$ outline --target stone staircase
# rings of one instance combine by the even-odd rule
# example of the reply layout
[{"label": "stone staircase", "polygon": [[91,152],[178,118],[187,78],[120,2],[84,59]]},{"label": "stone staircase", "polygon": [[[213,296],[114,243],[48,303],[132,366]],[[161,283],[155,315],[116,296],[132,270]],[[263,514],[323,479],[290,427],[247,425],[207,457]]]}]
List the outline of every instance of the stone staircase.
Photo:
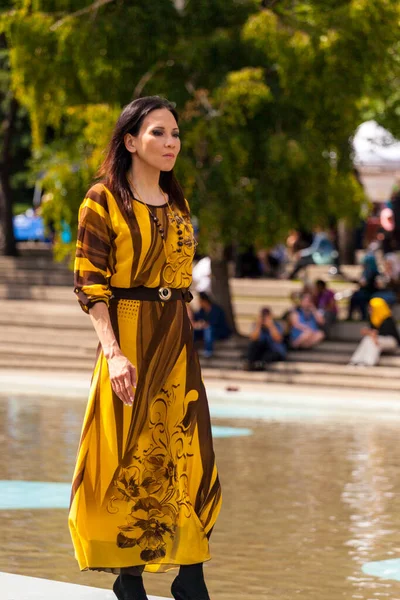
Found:
[{"label": "stone staircase", "polygon": [[[73,274],[65,263],[53,263],[50,254],[34,254],[33,256],[25,255],[19,258],[7,257],[0,257],[0,300],[31,300],[69,303],[74,296],[72,291],[73,285]],[[235,304],[238,326],[240,333],[247,335],[260,307],[267,305],[272,309],[275,315],[279,316],[291,307],[290,294],[301,289],[302,285],[299,281],[257,279],[232,279],[231,281],[231,289]],[[326,279],[330,278],[327,267],[312,266],[307,269],[306,278],[311,281],[321,277]],[[335,290],[345,295],[350,293],[355,287],[354,283],[345,281],[334,281],[333,286]],[[351,279],[355,279],[359,275],[360,267],[347,267],[346,273]],[[340,304],[341,316],[344,316],[346,301],[345,298]]]},{"label": "stone staircase", "polygon": [[[256,383],[281,383],[313,386],[346,387],[365,389],[400,390],[400,353],[394,356],[382,356],[379,367],[369,368],[355,367],[347,364],[357,344],[357,341],[344,341],[337,339],[333,341],[325,341],[314,350],[290,351],[286,362],[272,364],[264,372],[248,372],[243,370],[243,356],[246,346],[244,342],[234,342],[232,348],[224,346],[217,349],[214,357],[210,359],[201,359],[204,377],[229,381],[234,380]],[[237,351],[240,346],[242,351]]]},{"label": "stone staircase", "polygon": [[[47,257],[38,257],[14,259],[0,259],[0,369],[48,370],[90,373],[94,363],[97,341],[90,319],[80,310],[72,290],[72,276],[65,265],[54,265]],[[359,339],[360,323],[348,323],[340,322],[334,327],[332,340],[324,342],[312,351],[291,351],[287,362],[271,365],[266,372],[247,372],[242,369],[247,343],[246,337],[261,306],[270,306],[278,317],[290,307],[289,293],[301,289],[301,283],[282,280],[259,280],[231,279],[231,288],[240,336],[217,345],[214,357],[210,359],[201,359],[204,375],[209,379],[217,378],[230,382],[245,381],[255,383],[288,383],[300,385],[317,385],[365,389],[400,390],[400,354],[393,356],[383,356],[378,367],[366,369],[346,365]],[[329,285],[346,296],[354,287],[353,283],[332,280]],[[308,271],[308,278],[327,277],[326,268],[314,267]],[[346,302],[345,298],[340,304],[340,312],[344,314]],[[356,268],[352,268],[351,278],[357,278]]]},{"label": "stone staircase", "polygon": [[54,263],[50,253],[39,252],[32,249],[19,258],[9,257],[0,257],[0,299],[40,299],[41,288],[49,286],[59,286],[73,287],[73,274],[65,263]]}]

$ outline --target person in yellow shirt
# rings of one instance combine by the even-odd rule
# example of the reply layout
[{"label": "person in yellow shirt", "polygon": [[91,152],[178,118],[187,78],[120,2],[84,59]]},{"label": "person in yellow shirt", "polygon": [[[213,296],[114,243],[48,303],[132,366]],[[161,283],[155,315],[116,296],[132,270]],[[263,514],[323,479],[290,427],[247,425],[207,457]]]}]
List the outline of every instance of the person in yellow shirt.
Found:
[{"label": "person in yellow shirt", "polygon": [[395,353],[400,343],[400,336],[395,322],[387,302],[378,296],[370,300],[369,305],[370,321],[371,327],[362,329],[361,332],[363,338],[354,353],[350,361],[350,365],[355,365],[374,366],[378,364],[381,353]]}]

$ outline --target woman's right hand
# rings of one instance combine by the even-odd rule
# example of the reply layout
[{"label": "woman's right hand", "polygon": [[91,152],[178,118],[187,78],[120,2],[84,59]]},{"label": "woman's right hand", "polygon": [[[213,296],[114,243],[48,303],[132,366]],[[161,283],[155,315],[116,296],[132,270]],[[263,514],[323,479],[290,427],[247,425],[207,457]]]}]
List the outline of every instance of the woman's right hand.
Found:
[{"label": "woman's right hand", "polygon": [[121,353],[114,356],[108,359],[109,374],[112,388],[116,394],[123,402],[126,406],[132,406],[135,397],[134,388],[136,388],[137,380],[137,376],[136,369],[128,359],[126,356]]}]

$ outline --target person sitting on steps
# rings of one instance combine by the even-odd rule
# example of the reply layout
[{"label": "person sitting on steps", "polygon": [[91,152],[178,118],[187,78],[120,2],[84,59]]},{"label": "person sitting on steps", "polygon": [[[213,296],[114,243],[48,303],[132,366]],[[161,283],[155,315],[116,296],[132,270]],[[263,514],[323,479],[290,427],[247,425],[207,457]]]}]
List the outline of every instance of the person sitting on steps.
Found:
[{"label": "person sitting on steps", "polygon": [[381,298],[373,298],[369,303],[370,322],[371,328],[364,327],[361,331],[363,338],[359,344],[350,361],[349,365],[377,366],[381,353],[395,353],[400,345],[400,336],[395,322],[390,309],[386,301]]},{"label": "person sitting on steps", "polygon": [[325,323],[322,313],[318,311],[313,303],[312,296],[309,292],[301,294],[300,304],[298,308],[292,311],[289,318],[291,328],[290,331],[290,343],[291,347],[296,349],[303,348],[312,348],[324,340],[325,334],[321,329]]},{"label": "person sitting on steps", "polygon": [[247,357],[246,370],[263,370],[268,363],[278,361],[282,361],[286,359],[287,350],[284,341],[283,329],[281,325],[274,320],[271,310],[268,308],[263,308],[260,313],[254,328],[250,336],[250,341],[247,352]]},{"label": "person sitting on steps", "polygon": [[329,336],[332,325],[337,321],[338,309],[335,299],[335,295],[334,291],[328,288],[326,282],[320,279],[315,282],[314,288],[313,301],[316,308],[323,313],[325,323],[323,329],[326,335]]},{"label": "person sitting on steps", "polygon": [[195,341],[201,340],[204,341],[204,349],[203,356],[210,359],[213,355],[214,345],[214,341],[224,340],[229,338],[232,332],[228,325],[223,309],[212,301],[208,294],[204,292],[199,292],[200,309],[193,316],[193,322]]},{"label": "person sitting on steps", "polygon": [[359,288],[351,295],[349,306],[347,320],[352,320],[355,312],[359,312],[361,320],[367,320],[368,303],[378,290],[377,279],[380,273],[375,256],[371,250],[363,259],[363,272],[359,282]]}]

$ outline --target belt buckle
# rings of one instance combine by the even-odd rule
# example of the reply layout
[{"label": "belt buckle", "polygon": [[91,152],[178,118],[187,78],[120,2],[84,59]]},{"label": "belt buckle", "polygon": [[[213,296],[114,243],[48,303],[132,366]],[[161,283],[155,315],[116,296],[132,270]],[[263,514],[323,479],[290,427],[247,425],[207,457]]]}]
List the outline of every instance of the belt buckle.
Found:
[{"label": "belt buckle", "polygon": [[158,290],[158,294],[161,300],[164,301],[169,301],[172,295],[172,291],[170,288],[166,287],[160,287]]}]

